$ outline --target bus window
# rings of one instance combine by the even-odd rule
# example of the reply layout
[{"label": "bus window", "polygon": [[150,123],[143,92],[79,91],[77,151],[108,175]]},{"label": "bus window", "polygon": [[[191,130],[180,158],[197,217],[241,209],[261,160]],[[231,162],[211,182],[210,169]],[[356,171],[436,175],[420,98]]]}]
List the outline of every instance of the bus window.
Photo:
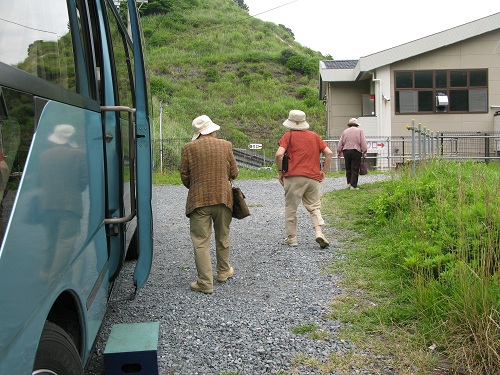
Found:
[{"label": "bus window", "polygon": [[[120,25],[114,17],[110,17],[109,22],[110,33],[115,64],[115,72],[114,76],[116,80],[117,90],[116,105],[125,106],[131,108],[135,107],[133,95],[134,84],[133,69],[133,53],[129,47],[129,43],[127,39],[126,30],[121,29]],[[121,145],[123,156],[124,174],[124,186],[125,196],[128,196],[129,184],[129,162],[131,158],[129,146],[129,131],[128,114],[125,112],[120,112],[120,123],[121,131],[117,133],[121,135]],[[131,213],[130,200],[125,199],[124,202],[125,217]],[[113,14],[113,9],[107,4],[108,10],[108,14]],[[121,4],[121,8],[125,8],[125,4]],[[127,238],[127,243],[130,239],[131,238]]]},{"label": "bus window", "polygon": [[32,96],[8,89],[0,87],[0,201],[0,243],[3,238],[22,174],[30,146],[34,130],[34,108]]},{"label": "bus window", "polygon": [[[8,64],[72,91],[76,91],[75,72],[75,65],[71,35],[68,28],[69,20],[66,0],[54,0],[50,1],[30,1],[28,5],[25,1],[2,2],[2,16],[0,20],[2,32],[0,36],[0,61]],[[27,12],[27,8],[31,9]]]}]

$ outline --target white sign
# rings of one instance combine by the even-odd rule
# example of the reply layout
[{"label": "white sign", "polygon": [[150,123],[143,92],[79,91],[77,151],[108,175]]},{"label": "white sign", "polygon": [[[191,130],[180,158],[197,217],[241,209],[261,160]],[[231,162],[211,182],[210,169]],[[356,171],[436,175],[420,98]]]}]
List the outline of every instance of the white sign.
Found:
[{"label": "white sign", "polygon": [[368,150],[369,149],[382,149],[386,146],[385,145],[384,141],[367,141]]},{"label": "white sign", "polygon": [[249,149],[253,150],[258,149],[262,149],[263,147],[263,145],[261,144],[249,144]]}]

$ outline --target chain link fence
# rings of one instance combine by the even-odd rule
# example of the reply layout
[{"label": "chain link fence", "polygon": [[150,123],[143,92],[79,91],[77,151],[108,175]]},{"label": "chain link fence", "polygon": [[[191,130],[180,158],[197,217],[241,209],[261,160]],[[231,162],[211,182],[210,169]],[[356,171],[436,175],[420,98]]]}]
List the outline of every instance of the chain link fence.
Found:
[{"label": "chain link fence", "polygon": [[[367,162],[370,169],[384,171],[396,169],[403,165],[438,158],[454,160],[475,160],[487,162],[500,160],[500,132],[460,132],[432,133],[419,126],[408,126],[409,135],[398,137],[367,137],[368,148],[367,157]],[[264,168],[272,168],[278,140],[267,139],[264,143],[249,143],[248,148],[233,148],[234,154],[239,166],[253,169]],[[170,138],[154,141],[154,156],[156,169],[164,172],[178,170],[180,165],[181,149],[191,138]],[[331,171],[339,171],[344,169],[344,163],[343,158],[336,158],[338,139],[325,140],[334,153],[334,159],[331,165]],[[272,149],[263,145],[275,144],[276,148]]]}]

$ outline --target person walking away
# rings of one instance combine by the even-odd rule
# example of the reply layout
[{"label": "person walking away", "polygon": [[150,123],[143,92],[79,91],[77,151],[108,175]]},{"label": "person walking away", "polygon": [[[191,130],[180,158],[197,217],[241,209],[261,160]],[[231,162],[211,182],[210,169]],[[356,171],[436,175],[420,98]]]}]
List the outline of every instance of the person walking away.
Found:
[{"label": "person walking away", "polygon": [[359,124],[357,118],[351,118],[348,123],[348,128],[343,131],[341,135],[337,149],[337,157],[340,158],[343,153],[344,158],[347,184],[347,188],[353,190],[359,190],[358,184],[360,164],[361,165],[362,156],[366,157],[367,147],[367,142],[363,130],[359,128]]},{"label": "person walking away", "polygon": [[[297,236],[297,207],[302,202],[309,214],[315,233],[315,241],[323,248],[329,247],[329,243],[322,230],[324,223],[321,213],[321,203],[320,184],[324,179],[329,168],[333,152],[317,133],[309,130],[309,125],[306,120],[306,114],[299,110],[291,110],[287,120],[282,124],[290,130],[282,136],[278,143],[278,148],[275,155],[275,160],[279,175],[279,180],[285,191],[285,230],[287,235],[283,244],[294,247],[298,245]],[[284,152],[288,150],[289,162],[287,171],[282,170]],[[320,158],[321,153],[324,157],[324,163],[321,167]]]},{"label": "person walking away", "polygon": [[216,257],[216,268],[218,282],[224,282],[229,278],[233,276],[234,270],[230,263],[230,224],[232,220],[232,208],[233,202],[231,181],[238,177],[238,170],[231,143],[225,140],[217,139],[216,133],[221,127],[216,124],[205,114],[194,119],[192,123],[194,134],[191,141],[182,148],[180,172],[182,182],[185,187],[189,189],[186,204],[186,215],[190,221],[190,234],[194,249],[194,256],[198,279],[190,284],[191,290],[209,294],[213,292],[213,275],[210,254],[210,243],[212,232],[212,222],[215,235]]}]

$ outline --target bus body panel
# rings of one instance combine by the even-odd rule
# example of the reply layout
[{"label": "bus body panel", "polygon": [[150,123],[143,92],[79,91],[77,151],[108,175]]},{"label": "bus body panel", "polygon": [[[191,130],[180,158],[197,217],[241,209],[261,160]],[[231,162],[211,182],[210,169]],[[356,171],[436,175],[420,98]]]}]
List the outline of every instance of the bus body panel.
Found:
[{"label": "bus body panel", "polygon": [[[87,321],[83,340],[86,347],[85,354],[90,350],[105,312],[105,303],[107,292],[107,281],[98,286],[85,280],[98,280],[100,274],[106,271],[108,254],[104,221],[104,197],[102,193],[104,184],[103,141],[100,114],[49,100],[43,108],[18,190],[0,254],[0,321],[2,325],[0,332],[0,373],[30,373],[39,339],[45,321],[54,302],[62,292],[71,292],[81,309],[82,320]],[[70,145],[63,143],[65,133],[57,133],[60,129],[75,132]],[[55,224],[65,221],[63,226]],[[55,251],[47,251],[48,246]]]}]

